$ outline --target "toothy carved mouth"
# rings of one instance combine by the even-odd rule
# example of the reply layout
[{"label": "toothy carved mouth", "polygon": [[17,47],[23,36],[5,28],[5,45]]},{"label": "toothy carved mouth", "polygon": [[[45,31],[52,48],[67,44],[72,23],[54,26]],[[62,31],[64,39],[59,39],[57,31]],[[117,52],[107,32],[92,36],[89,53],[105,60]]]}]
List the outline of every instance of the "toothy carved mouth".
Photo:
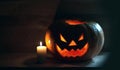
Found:
[{"label": "toothy carved mouth", "polygon": [[59,54],[63,57],[77,57],[77,56],[81,57],[82,56],[87,52],[88,48],[88,43],[86,43],[84,47],[81,49],[75,49],[77,50],[71,49],[70,51],[66,49],[64,49],[62,50],[57,44],[56,47],[57,45],[57,50]]}]

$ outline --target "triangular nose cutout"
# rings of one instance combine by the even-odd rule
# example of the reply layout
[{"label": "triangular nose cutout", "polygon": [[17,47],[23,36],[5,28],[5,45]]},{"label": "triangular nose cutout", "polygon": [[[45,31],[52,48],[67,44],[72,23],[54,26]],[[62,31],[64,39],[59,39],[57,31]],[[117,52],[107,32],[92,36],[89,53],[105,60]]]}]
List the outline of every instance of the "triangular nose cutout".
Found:
[{"label": "triangular nose cutout", "polygon": [[76,46],[77,45],[74,40],[72,40],[69,45],[70,46]]}]

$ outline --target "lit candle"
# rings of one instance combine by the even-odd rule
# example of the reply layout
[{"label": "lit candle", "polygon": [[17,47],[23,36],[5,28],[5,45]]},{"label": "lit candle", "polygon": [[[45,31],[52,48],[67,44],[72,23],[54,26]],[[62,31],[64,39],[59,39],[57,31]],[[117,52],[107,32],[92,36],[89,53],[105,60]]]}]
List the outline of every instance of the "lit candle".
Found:
[{"label": "lit candle", "polygon": [[42,42],[40,42],[40,46],[37,46],[37,53],[41,55],[46,55],[46,46],[42,46]]},{"label": "lit candle", "polygon": [[47,49],[46,46],[42,46],[42,42],[40,42],[40,46],[37,46],[37,49],[38,61],[41,62],[45,60],[46,56]]}]

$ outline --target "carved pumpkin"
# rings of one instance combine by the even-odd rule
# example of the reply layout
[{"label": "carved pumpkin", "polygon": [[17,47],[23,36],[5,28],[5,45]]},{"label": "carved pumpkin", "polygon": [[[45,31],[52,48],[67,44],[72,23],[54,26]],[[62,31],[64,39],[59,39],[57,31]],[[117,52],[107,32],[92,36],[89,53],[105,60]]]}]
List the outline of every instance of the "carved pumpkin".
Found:
[{"label": "carved pumpkin", "polygon": [[45,39],[46,45],[48,49],[55,57],[56,58],[58,58],[64,60],[85,60],[90,59],[96,55],[101,51],[104,41],[104,36],[103,31],[99,24],[94,22],[84,22],[77,20],[60,20],[62,21],[57,21],[49,27],[47,33],[46,31]]}]

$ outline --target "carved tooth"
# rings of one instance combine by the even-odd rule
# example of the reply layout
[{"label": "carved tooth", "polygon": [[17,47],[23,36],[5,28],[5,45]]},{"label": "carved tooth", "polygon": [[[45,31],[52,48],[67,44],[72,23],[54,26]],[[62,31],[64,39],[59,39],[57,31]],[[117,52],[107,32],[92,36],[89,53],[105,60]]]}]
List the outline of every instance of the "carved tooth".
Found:
[{"label": "carved tooth", "polygon": [[[61,50],[61,49],[57,44],[56,47],[57,45],[57,50],[62,57],[73,57],[82,56],[87,52],[88,48],[88,43],[86,43],[86,45],[81,49],[75,49],[77,50],[72,49],[69,51],[66,49]],[[70,54],[70,55],[69,56],[69,54]]]}]

